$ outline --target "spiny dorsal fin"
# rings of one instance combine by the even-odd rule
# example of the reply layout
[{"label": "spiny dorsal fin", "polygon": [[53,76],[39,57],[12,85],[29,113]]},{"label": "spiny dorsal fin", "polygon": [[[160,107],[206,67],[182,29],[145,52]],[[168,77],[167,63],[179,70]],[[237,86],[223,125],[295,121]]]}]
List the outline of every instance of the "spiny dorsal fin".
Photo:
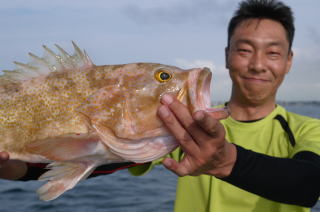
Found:
[{"label": "spiny dorsal fin", "polygon": [[44,52],[44,57],[39,57],[31,53],[28,55],[33,59],[27,64],[18,62],[14,62],[16,65],[16,69],[11,71],[1,71],[4,73],[0,77],[0,85],[18,82],[16,81],[27,80],[43,75],[46,75],[52,72],[61,72],[66,71],[72,69],[86,69],[92,67],[94,65],[88,55],[77,46],[73,40],[72,42],[74,49],[73,55],[69,55],[66,51],[56,44],[55,45],[60,52],[57,54],[46,46],[43,44]]}]

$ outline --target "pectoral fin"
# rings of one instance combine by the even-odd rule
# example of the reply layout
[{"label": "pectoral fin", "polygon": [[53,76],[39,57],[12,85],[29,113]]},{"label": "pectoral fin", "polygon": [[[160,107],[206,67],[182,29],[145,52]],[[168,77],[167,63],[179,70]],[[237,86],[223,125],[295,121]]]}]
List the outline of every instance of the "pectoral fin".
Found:
[{"label": "pectoral fin", "polygon": [[42,186],[38,191],[40,199],[47,201],[53,200],[66,191],[73,188],[80,180],[87,178],[97,166],[104,164],[123,161],[121,158],[110,152],[108,147],[101,142],[96,136],[83,134],[84,135],[70,134],[48,139],[39,140],[26,147],[29,153],[42,156],[50,161],[57,161],[48,165],[49,171],[40,176],[39,180],[48,180],[49,182]]},{"label": "pectoral fin", "polygon": [[58,163],[52,163],[48,166],[51,170],[47,172],[40,176],[39,180],[49,180],[49,182],[39,188],[37,192],[41,200],[48,201],[55,199],[66,191],[71,189],[80,181],[88,177],[98,165],[92,162],[87,163],[65,162],[61,163],[57,162]]}]

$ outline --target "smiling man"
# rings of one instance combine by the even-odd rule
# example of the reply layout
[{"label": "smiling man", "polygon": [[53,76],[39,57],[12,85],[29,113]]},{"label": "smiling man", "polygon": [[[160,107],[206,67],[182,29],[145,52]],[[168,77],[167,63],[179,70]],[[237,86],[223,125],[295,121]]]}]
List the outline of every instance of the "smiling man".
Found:
[{"label": "smiling man", "polygon": [[256,116],[250,113],[243,117],[237,113],[236,120],[261,118],[269,114],[276,106],[275,101],[276,93],[285,76],[289,72],[292,62],[292,58],[293,54],[291,50],[291,45],[286,37],[286,33],[284,28],[280,23],[273,20],[265,19],[249,19],[240,23],[236,28],[230,40],[229,45],[226,50],[227,67],[230,71],[230,75],[233,82],[232,97],[231,95],[230,106],[234,104],[250,104],[256,111],[257,107],[262,108],[265,112],[261,114],[261,110]]},{"label": "smiling man", "polygon": [[240,3],[240,7],[230,21],[228,31],[228,44],[225,51],[226,55],[226,66],[229,71],[232,82],[232,96],[227,104],[231,116],[219,122],[214,115],[201,111],[191,114],[179,101],[168,95],[162,98],[163,105],[159,108],[159,115],[164,122],[180,143],[180,148],[162,162],[166,167],[181,177],[178,182],[175,211],[215,211],[219,212],[240,211],[278,212],[289,211],[308,211],[317,202],[320,191],[320,121],[286,111],[286,109],[276,103],[277,90],[291,67],[293,56],[291,48],[294,35],[293,15],[289,7],[278,1],[272,0],[248,0]]},{"label": "smiling man", "polygon": [[[163,164],[170,170],[180,176],[177,187],[175,211],[206,212],[210,211],[219,212],[248,212],[252,211],[263,212],[307,212],[317,202],[320,191],[320,120],[292,113],[276,103],[276,93],[292,64],[293,54],[291,48],[294,35],[293,17],[290,8],[278,1],[272,0],[247,0],[241,2],[239,8],[231,19],[228,29],[228,41],[226,49],[226,66],[229,70],[232,81],[232,92],[230,100],[227,104],[231,115],[227,118],[219,121],[221,114],[198,111],[194,114],[190,114],[189,110],[180,102],[169,95],[164,95],[158,114],[181,146],[167,158],[163,159]],[[17,161],[10,161],[8,153],[0,152],[0,178],[13,179],[36,179],[43,171],[31,167],[27,167],[25,163]],[[130,168],[133,174],[138,175],[146,172],[150,164]],[[120,167],[111,166],[112,172]],[[128,164],[124,167],[132,166]]]}]

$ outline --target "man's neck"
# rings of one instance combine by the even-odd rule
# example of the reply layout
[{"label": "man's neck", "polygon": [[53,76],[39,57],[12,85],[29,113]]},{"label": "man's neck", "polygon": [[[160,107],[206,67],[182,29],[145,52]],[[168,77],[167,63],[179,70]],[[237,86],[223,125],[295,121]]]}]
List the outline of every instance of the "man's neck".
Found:
[{"label": "man's neck", "polygon": [[231,98],[230,102],[228,103],[228,107],[230,111],[231,115],[232,118],[239,121],[246,121],[262,119],[268,115],[275,109],[276,105],[275,101],[269,101],[262,104],[256,104],[241,102],[234,100]]}]

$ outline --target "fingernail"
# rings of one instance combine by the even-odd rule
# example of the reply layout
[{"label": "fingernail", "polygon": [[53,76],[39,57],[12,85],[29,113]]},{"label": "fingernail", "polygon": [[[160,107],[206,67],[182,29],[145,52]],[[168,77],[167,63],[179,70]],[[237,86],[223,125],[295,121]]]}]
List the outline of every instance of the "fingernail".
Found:
[{"label": "fingernail", "polygon": [[167,167],[171,167],[172,163],[170,160],[163,160],[162,163]]},{"label": "fingernail", "polygon": [[158,111],[159,115],[164,118],[168,116],[169,116],[170,112],[167,107],[167,106],[162,105],[162,107],[161,105]]},{"label": "fingernail", "polygon": [[173,100],[172,96],[168,94],[164,94],[161,99],[162,102],[166,104],[170,104],[174,101]]}]

